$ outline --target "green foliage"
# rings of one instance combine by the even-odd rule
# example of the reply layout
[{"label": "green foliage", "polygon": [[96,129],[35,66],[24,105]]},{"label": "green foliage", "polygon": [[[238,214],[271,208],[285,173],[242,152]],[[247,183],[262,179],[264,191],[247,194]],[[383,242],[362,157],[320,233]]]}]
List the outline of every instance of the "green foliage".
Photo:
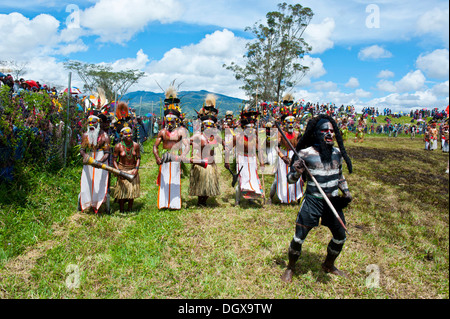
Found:
[{"label": "green foliage", "polygon": [[233,71],[237,80],[244,82],[242,89],[246,91],[248,96],[253,96],[258,89],[261,100],[279,101],[281,93],[288,89],[294,87],[306,73],[309,68],[301,64],[301,58],[312,49],[302,37],[304,31],[312,19],[313,13],[311,9],[297,4],[293,5],[282,3],[278,5],[279,11],[267,12],[265,25],[256,23],[252,28],[248,27],[245,31],[250,31],[255,36],[255,40],[247,44],[247,52],[244,56],[247,62],[245,66],[238,65],[233,62],[229,65],[223,65],[229,70]]},{"label": "green foliage", "polygon": [[139,81],[139,79],[145,76],[145,72],[137,70],[132,70],[112,71],[112,65],[93,64],[76,61],[66,61],[64,64],[66,69],[76,72],[79,77],[81,78],[84,83],[84,88],[85,92],[96,92],[98,87],[100,87],[105,91],[106,97],[109,101],[113,101],[116,93],[123,96],[128,91],[129,87]]},{"label": "green foliage", "polygon": [[[68,94],[57,97],[50,95],[45,92],[37,92],[21,91],[19,95],[12,95],[7,86],[3,86],[0,91],[0,147],[2,151],[0,155],[0,169],[4,170],[13,168],[13,175],[20,180],[21,170],[28,165],[35,165],[41,169],[51,172],[57,171],[64,166],[64,132],[66,128],[63,122],[67,121]],[[75,101],[71,99],[69,119],[67,128],[71,134],[67,141],[67,161],[73,162],[75,154],[74,148],[77,144],[77,135],[81,133],[79,123],[81,115],[76,109]],[[0,182],[4,182],[2,178]]]}]

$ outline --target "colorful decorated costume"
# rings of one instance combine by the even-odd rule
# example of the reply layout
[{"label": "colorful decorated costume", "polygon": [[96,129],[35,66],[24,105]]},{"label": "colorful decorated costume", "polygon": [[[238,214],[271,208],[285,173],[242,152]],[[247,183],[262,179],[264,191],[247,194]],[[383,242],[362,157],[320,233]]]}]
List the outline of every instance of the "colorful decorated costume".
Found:
[{"label": "colorful decorated costume", "polygon": [[[94,212],[97,213],[101,205],[107,201],[109,181],[109,175],[108,171],[88,165],[83,165],[80,185],[81,189],[79,196],[79,205],[81,212],[93,207]],[[87,132],[83,134],[80,153],[84,160],[90,157],[99,162],[107,163],[110,151],[110,141],[108,135],[102,130],[101,130],[99,117],[92,115],[88,116],[88,128]]]},{"label": "colorful decorated costume", "polygon": [[264,190],[258,172],[258,162],[261,166],[265,165],[263,157],[259,151],[258,142],[258,138],[256,128],[257,118],[260,113],[249,105],[247,105],[241,110],[240,117],[241,133],[236,135],[236,154],[237,158],[236,173],[239,173],[238,183],[236,186],[236,205],[240,204],[241,197],[252,200],[257,199],[265,198]]},{"label": "colorful decorated costume", "polygon": [[[270,201],[276,193],[281,203],[288,203],[297,202],[303,195],[303,180],[301,177],[293,184],[288,183],[287,176],[291,169],[289,166],[290,160],[294,153],[289,147],[284,139],[279,136],[278,141],[278,147],[277,152],[279,157],[277,163],[277,169],[275,175],[275,179],[271,187],[270,194]],[[286,94],[283,99],[283,104],[280,110],[282,115],[281,120],[284,125],[284,134],[294,148],[297,144],[299,136],[299,132],[295,132],[294,129],[295,116],[297,115],[296,109],[293,105],[293,96],[290,94]]]},{"label": "colorful decorated costume", "polygon": [[199,165],[191,165],[189,192],[189,196],[198,196],[198,205],[206,205],[207,198],[216,196],[220,194],[219,179],[219,171],[216,163],[222,161],[222,142],[219,135],[219,132],[216,127],[218,111],[216,108],[216,99],[214,95],[208,94],[205,100],[205,104],[198,114],[201,124],[201,131],[194,134],[191,139],[191,143],[193,147],[193,159],[200,161],[206,159],[208,163],[206,167]]},{"label": "colorful decorated costume", "polygon": [[159,166],[159,172],[157,180],[158,190],[158,197],[157,201],[158,209],[168,208],[169,209],[181,209],[181,161],[162,160],[158,150],[159,143],[163,143],[163,154],[160,154],[165,158],[169,158],[165,155],[174,154],[178,155],[182,150],[180,143],[183,137],[181,129],[184,129],[178,126],[181,113],[181,110],[179,105],[180,101],[177,95],[176,89],[172,86],[165,91],[164,110],[164,122],[165,126],[158,134],[153,148],[153,152]]}]

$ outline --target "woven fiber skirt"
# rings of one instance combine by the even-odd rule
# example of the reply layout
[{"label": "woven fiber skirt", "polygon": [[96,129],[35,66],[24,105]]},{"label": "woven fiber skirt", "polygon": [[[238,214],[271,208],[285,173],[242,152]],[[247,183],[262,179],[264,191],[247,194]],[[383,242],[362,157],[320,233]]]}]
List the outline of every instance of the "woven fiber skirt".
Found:
[{"label": "woven fiber skirt", "polygon": [[219,172],[216,164],[213,163],[204,168],[198,165],[191,165],[189,195],[192,196],[216,196],[220,194],[219,181]]},{"label": "woven fiber skirt", "polygon": [[[113,197],[117,199],[132,199],[140,197],[140,181],[139,172],[138,172],[132,182],[129,181],[121,177],[117,177],[117,182],[114,189]],[[119,163],[119,169],[127,173],[131,173],[134,170],[135,166],[125,166]]]}]

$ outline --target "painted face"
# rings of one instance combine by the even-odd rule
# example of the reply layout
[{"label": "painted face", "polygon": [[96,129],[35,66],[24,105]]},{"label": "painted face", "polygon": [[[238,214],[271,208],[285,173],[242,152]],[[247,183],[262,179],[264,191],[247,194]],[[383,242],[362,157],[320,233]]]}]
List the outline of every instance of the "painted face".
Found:
[{"label": "painted face", "polygon": [[287,131],[287,132],[292,133],[294,129],[295,118],[291,116],[288,116],[285,120],[285,127]]},{"label": "painted face", "polygon": [[319,143],[323,141],[328,145],[333,145],[334,143],[334,137],[335,135],[334,130],[332,125],[329,121],[323,120],[318,123],[318,125],[316,131],[316,138]]},{"label": "painted face", "polygon": [[121,130],[122,135],[123,139],[128,141],[132,139],[132,131],[130,127],[125,127],[125,128]]},{"label": "painted face", "polygon": [[204,128],[206,129],[210,129],[215,127],[215,124],[213,120],[206,120],[202,122]]},{"label": "painted face", "polygon": [[166,119],[166,127],[169,131],[173,131],[176,128],[177,124],[177,117],[169,114],[170,115],[167,115],[165,119]]},{"label": "painted face", "polygon": [[89,116],[87,124],[88,128],[88,130],[92,131],[96,129],[98,126],[99,122],[99,118],[95,116]]}]

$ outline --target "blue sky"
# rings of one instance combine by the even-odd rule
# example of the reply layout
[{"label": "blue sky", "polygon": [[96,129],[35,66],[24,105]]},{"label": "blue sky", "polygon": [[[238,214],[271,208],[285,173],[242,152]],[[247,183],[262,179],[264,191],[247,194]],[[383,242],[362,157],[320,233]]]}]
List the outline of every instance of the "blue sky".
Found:
[{"label": "blue sky", "polygon": [[[69,1],[23,0],[19,2],[0,1],[0,60],[11,60],[27,64],[27,72],[24,77],[52,85],[67,86],[68,71],[64,69],[63,62],[68,59],[94,63],[110,63],[115,70],[126,69],[138,69],[146,72],[146,77],[129,89],[160,92],[159,84],[166,88],[175,78],[181,90],[205,90],[241,98],[247,98],[239,88],[242,84],[234,79],[233,74],[221,66],[233,62],[244,63],[245,45],[253,36],[243,30],[257,22],[265,22],[265,13],[276,10],[281,1],[263,0],[128,0],[99,0]],[[302,99],[313,102],[353,105],[358,109],[371,106],[402,111],[423,107],[444,109],[449,103],[449,2],[438,0],[423,1],[391,0],[372,1],[358,0],[335,1],[331,0],[308,0],[299,3],[312,9],[314,16],[303,37],[314,48],[301,62],[310,67],[310,71],[292,91],[296,99]],[[82,83],[74,76],[72,85],[81,87]],[[285,1],[291,5],[295,1]]]}]

